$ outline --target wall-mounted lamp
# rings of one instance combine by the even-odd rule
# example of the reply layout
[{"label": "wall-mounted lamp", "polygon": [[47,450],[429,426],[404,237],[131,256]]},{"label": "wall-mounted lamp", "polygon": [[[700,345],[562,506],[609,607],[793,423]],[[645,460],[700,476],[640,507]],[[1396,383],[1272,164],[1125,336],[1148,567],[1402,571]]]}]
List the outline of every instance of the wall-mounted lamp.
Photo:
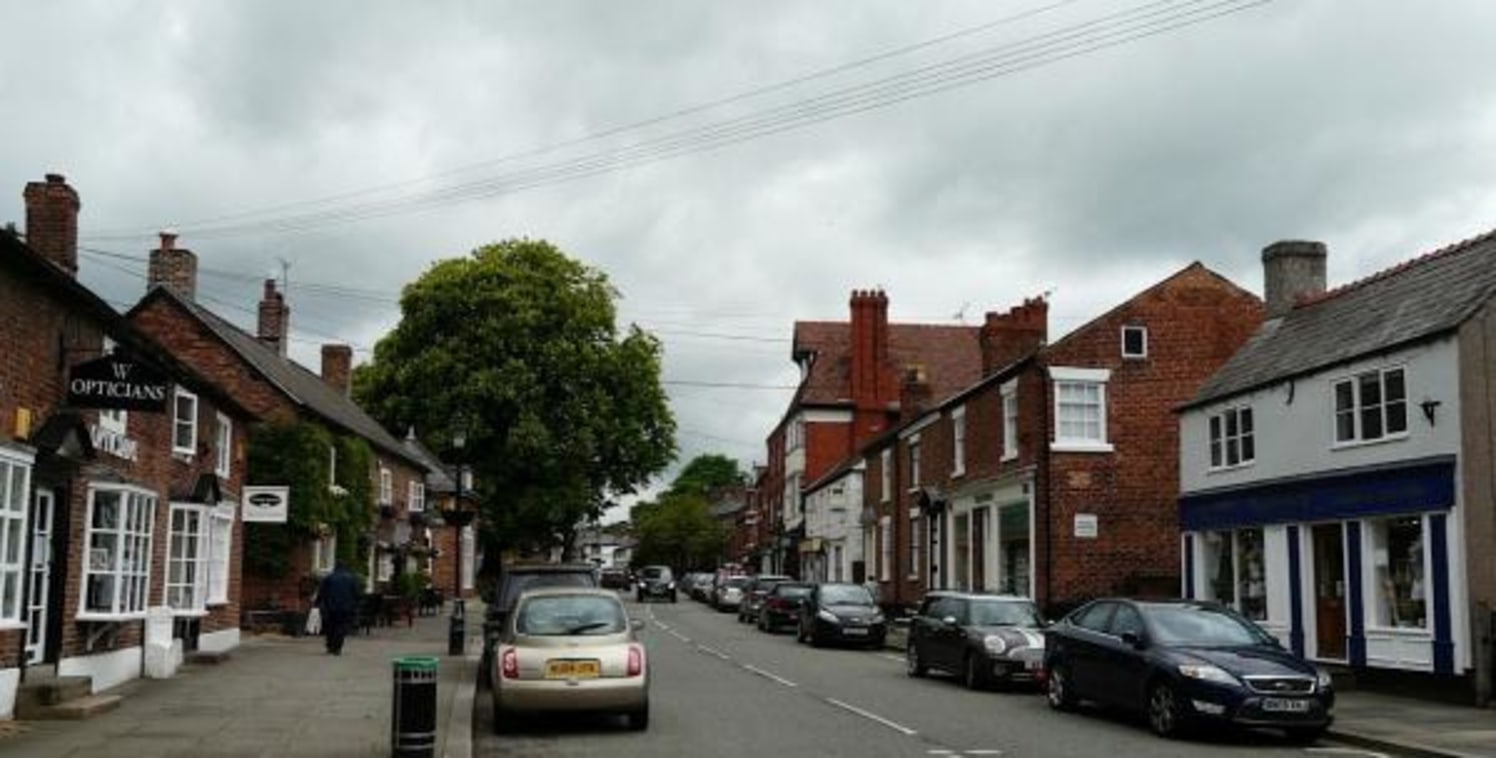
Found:
[{"label": "wall-mounted lamp", "polygon": [[1424,398],[1420,403],[1423,413],[1428,422],[1431,426],[1435,426],[1436,416],[1436,409],[1441,405],[1440,401],[1428,398]]}]

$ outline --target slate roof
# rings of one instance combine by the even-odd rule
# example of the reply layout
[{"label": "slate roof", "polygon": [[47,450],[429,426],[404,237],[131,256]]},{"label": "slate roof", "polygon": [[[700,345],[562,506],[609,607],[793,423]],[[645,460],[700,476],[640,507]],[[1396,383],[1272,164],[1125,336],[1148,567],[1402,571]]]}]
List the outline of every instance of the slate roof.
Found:
[{"label": "slate roof", "polygon": [[404,445],[425,464],[429,470],[425,477],[425,486],[428,491],[443,494],[456,494],[456,481],[453,468],[444,463],[411,433],[404,440]]},{"label": "slate roof", "polygon": [[1296,376],[1309,374],[1365,355],[1372,354],[1431,337],[1457,328],[1496,292],[1496,229],[1483,235],[1448,246],[1299,303],[1281,318],[1266,321],[1259,330],[1201,389],[1185,408],[1197,406]]},{"label": "slate roof", "polygon": [[336,426],[363,438],[379,450],[402,459],[422,471],[428,470],[428,464],[395,438],[351,399],[330,386],[319,376],[286,357],[212,311],[181,297],[165,287],[155,287],[132,311],[141,309],[154,298],[163,297],[174,303],[199,320],[291,401]]},{"label": "slate roof", "polygon": [[[898,323],[889,323],[888,328],[888,355],[893,373],[889,378],[894,394],[898,392],[901,368],[917,364],[924,365],[932,396],[938,398],[954,394],[981,378],[980,326],[962,326]],[[850,322],[796,321],[794,328],[794,354],[814,352],[817,356],[799,391],[795,405],[851,405],[851,326]]]}]

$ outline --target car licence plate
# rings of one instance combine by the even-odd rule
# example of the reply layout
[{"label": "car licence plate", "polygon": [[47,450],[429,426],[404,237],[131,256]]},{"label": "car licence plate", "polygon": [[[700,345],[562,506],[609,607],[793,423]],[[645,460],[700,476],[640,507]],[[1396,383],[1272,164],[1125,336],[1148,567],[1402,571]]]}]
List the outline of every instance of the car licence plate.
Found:
[{"label": "car licence plate", "polygon": [[582,660],[561,659],[557,660],[548,660],[546,666],[546,679],[569,679],[596,678],[600,676],[600,662],[596,660]]},{"label": "car licence plate", "polygon": [[855,627],[851,628],[845,628],[843,631],[844,634],[850,636],[864,636],[868,634],[868,629],[864,628],[858,628]]},{"label": "car licence plate", "polygon": [[1264,698],[1261,702],[1261,709],[1265,712],[1306,713],[1310,710],[1311,702],[1307,700],[1302,700],[1275,698]]}]

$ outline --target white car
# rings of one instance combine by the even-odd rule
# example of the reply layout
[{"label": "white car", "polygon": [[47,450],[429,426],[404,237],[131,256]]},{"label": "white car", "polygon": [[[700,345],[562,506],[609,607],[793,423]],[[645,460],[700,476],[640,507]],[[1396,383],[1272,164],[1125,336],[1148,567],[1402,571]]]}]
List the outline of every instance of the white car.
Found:
[{"label": "white car", "polygon": [[632,730],[647,730],[649,718],[649,680],[646,650],[635,634],[643,626],[642,621],[629,619],[616,592],[583,588],[545,588],[524,593],[517,602],[498,641],[492,665],[494,730],[500,732],[515,713],[592,711],[624,714]]}]

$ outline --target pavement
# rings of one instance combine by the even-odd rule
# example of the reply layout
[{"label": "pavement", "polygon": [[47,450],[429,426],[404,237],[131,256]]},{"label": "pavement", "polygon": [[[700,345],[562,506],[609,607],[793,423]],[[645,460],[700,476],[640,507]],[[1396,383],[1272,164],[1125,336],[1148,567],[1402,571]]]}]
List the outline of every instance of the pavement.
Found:
[{"label": "pavement", "polygon": [[449,621],[448,615],[417,617],[411,627],[402,623],[349,637],[341,656],[326,655],[321,638],[293,638],[276,635],[250,636],[222,663],[185,666],[174,679],[134,680],[108,692],[124,696],[119,709],[79,722],[46,721],[11,722],[0,733],[0,755],[22,755],[34,758],[85,756],[366,756],[390,754],[393,689],[392,660],[406,656],[439,657],[437,693],[437,757],[466,758],[472,754],[472,707],[481,639],[482,605],[469,601],[466,655],[447,656]]},{"label": "pavement", "polygon": [[[1404,756],[1422,756],[1430,758],[1496,758],[1496,710],[1454,705],[1361,690],[1342,690],[1336,693],[1335,722],[1327,737],[1335,741]],[[885,647],[902,652],[907,642],[906,629],[896,626],[890,629]]]}]

